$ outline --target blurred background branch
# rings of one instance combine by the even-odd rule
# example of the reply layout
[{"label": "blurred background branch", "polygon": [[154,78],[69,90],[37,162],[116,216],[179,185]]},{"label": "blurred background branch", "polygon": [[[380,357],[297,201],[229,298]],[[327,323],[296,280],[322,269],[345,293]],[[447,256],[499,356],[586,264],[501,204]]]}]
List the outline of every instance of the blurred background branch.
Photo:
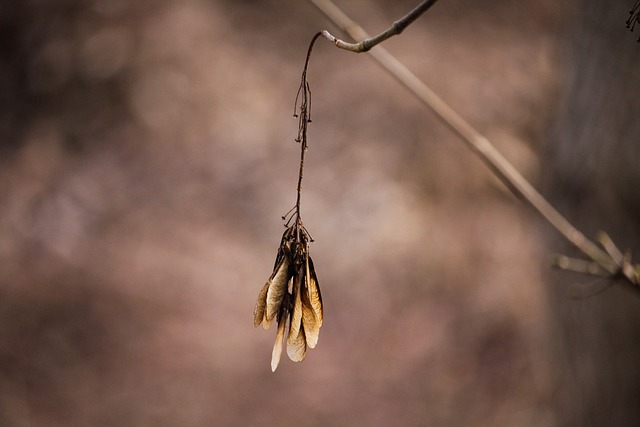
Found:
[{"label": "blurred background branch", "polygon": [[[472,151],[479,155],[516,196],[526,201],[572,244],[596,263],[613,278],[622,278],[637,291],[640,284],[640,266],[633,266],[628,259],[621,256],[612,256],[611,251],[602,250],[575,227],[547,201],[495,147],[492,143],[465,120],[439,96],[383,47],[379,46],[370,53],[371,57],[431,110],[456,133],[460,136]],[[329,0],[310,0],[325,16],[353,39],[362,41],[350,44],[338,39],[325,30],[321,34],[339,48],[355,52],[365,52],[393,35],[398,34],[431,6],[436,1],[424,1],[405,16],[397,21],[387,30],[373,37]],[[564,268],[566,263],[553,262],[555,267]],[[615,246],[609,237],[606,248]],[[583,273],[590,274],[591,269],[585,269]]]}]

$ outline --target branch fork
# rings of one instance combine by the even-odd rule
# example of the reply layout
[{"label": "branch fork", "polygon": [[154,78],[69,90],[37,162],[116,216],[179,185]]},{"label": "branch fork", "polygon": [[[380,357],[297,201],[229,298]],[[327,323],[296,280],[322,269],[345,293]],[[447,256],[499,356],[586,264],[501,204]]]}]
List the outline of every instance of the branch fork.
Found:
[{"label": "branch fork", "polygon": [[633,264],[631,254],[629,251],[622,253],[614,243],[610,237],[604,232],[600,232],[597,238],[598,242],[607,254],[612,264],[602,265],[596,261],[569,257],[564,255],[555,255],[551,262],[554,267],[573,272],[598,276],[607,277],[614,279],[623,279],[635,286],[636,290],[640,291],[640,264]]}]

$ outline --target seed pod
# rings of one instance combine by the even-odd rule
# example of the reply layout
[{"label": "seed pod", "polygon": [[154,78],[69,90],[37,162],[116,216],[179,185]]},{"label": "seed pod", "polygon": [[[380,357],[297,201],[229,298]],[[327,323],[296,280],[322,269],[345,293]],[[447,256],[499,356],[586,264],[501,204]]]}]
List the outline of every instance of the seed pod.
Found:
[{"label": "seed pod", "polygon": [[305,359],[307,346],[306,339],[304,329],[299,329],[298,333],[294,336],[291,332],[290,328],[289,336],[287,342],[287,353],[290,359],[295,362],[299,362]]},{"label": "seed pod", "polygon": [[302,320],[302,314],[301,285],[300,275],[298,274],[293,277],[293,307],[291,315],[290,325],[289,340],[292,337],[296,338],[300,332]]},{"label": "seed pod", "polygon": [[308,296],[308,294],[305,290],[302,294],[302,323],[304,331],[305,331],[306,341],[309,348],[314,348],[316,345],[318,340],[320,325],[315,315],[313,308],[312,309]]},{"label": "seed pod", "polygon": [[[267,281],[261,290],[258,297],[254,311],[254,326],[258,327],[257,326],[261,324],[263,320],[265,315],[266,301],[267,292],[269,288],[270,283],[271,282]],[[268,324],[266,324],[265,329],[268,328]]]},{"label": "seed pod", "polygon": [[271,368],[273,373],[276,370],[280,361],[282,351],[285,337],[284,333],[286,324],[287,316],[281,316],[278,320],[278,327],[275,341],[272,353]]},{"label": "seed pod", "polygon": [[307,256],[307,265],[306,269],[307,285],[309,300],[314,312],[316,318],[319,323],[318,327],[322,326],[323,320],[323,312],[322,299],[320,290],[312,259],[310,256]]},{"label": "seed pod", "polygon": [[287,289],[290,277],[289,270],[289,262],[288,257],[284,256],[281,261],[275,272],[269,280],[269,285],[266,296],[266,313],[265,318],[269,323],[274,317],[279,309]]}]

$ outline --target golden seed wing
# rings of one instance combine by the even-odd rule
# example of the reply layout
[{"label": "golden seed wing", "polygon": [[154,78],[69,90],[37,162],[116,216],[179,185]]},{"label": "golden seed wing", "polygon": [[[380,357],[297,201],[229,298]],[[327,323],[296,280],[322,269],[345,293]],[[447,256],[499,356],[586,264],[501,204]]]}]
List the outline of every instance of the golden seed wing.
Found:
[{"label": "golden seed wing", "polygon": [[310,304],[314,311],[315,316],[318,322],[318,328],[322,325],[323,321],[323,310],[322,299],[320,290],[312,259],[309,255],[307,258],[307,266],[306,270],[307,278],[307,287]]},{"label": "golden seed wing", "polygon": [[266,297],[266,314],[265,319],[270,322],[274,318],[280,307],[283,298],[287,290],[289,278],[289,262],[287,257],[283,257],[280,264],[270,279]]},{"label": "golden seed wing", "polygon": [[290,331],[287,343],[287,353],[290,359],[295,362],[299,362],[305,359],[306,353],[306,347],[307,347],[305,335],[304,330],[300,329],[296,335],[292,335]]},{"label": "golden seed wing", "polygon": [[295,275],[293,279],[293,310],[291,315],[289,335],[289,339],[295,338],[299,333],[301,329],[302,317],[301,285],[299,275]]},{"label": "golden seed wing", "polygon": [[320,326],[318,321],[315,316],[315,313],[310,303],[307,292],[302,292],[302,324],[306,338],[306,342],[309,348],[313,348],[316,346],[318,339]]},{"label": "golden seed wing", "polygon": [[273,319],[269,320],[267,320],[266,315],[266,310],[265,310],[262,323],[264,331],[265,330],[269,329],[269,328],[271,324]]},{"label": "golden seed wing", "polygon": [[287,316],[283,316],[279,319],[277,333],[272,353],[271,368],[273,373],[276,370],[280,361],[282,351],[285,337],[284,334]]},{"label": "golden seed wing", "polygon": [[263,321],[265,312],[266,304],[266,299],[267,293],[269,286],[269,281],[267,281],[261,290],[258,297],[254,311],[254,326],[258,326]]}]

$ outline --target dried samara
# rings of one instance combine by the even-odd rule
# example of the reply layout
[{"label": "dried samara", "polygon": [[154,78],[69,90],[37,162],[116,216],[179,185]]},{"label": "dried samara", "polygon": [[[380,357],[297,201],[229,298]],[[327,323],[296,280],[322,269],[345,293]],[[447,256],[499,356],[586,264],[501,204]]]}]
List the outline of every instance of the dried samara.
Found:
[{"label": "dried samara", "polygon": [[323,321],[323,309],[321,295],[312,259],[309,254],[309,243],[311,239],[302,225],[297,220],[293,225],[287,228],[282,237],[272,274],[260,291],[254,312],[254,323],[256,327],[261,324],[267,330],[275,317],[278,324],[277,332],[271,360],[271,370],[275,371],[279,363],[286,336],[288,357],[295,362],[302,361],[306,355],[307,347],[314,348],[318,342],[319,331]]}]

